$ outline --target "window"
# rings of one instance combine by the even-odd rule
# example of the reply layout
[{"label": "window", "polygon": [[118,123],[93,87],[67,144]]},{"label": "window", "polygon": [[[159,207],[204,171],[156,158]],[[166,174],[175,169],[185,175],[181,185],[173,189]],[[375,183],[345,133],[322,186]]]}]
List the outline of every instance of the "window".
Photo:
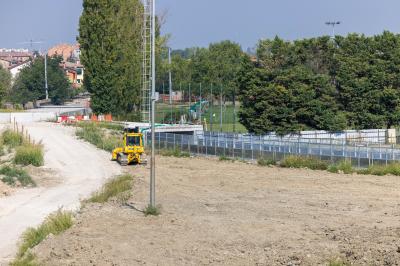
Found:
[{"label": "window", "polygon": [[129,146],[140,146],[140,137],[136,136],[128,136],[126,142],[127,142],[126,145]]}]

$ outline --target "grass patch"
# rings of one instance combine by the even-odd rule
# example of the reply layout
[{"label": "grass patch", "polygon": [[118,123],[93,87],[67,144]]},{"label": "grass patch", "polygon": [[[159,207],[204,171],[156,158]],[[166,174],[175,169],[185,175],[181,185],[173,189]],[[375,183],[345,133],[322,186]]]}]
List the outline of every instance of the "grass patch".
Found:
[{"label": "grass patch", "polygon": [[286,168],[306,168],[314,170],[327,170],[329,165],[325,162],[318,159],[306,157],[294,156],[290,156],[288,157],[287,157],[281,161],[280,166]]},{"label": "grass patch", "polygon": [[73,216],[71,212],[70,212],[60,210],[55,213],[48,216],[42,224],[36,228],[30,228],[25,231],[22,236],[22,242],[19,248],[16,259],[10,265],[38,265],[34,263],[34,256],[28,251],[36,246],[44,240],[49,234],[57,235],[65,231],[71,227],[73,223]]},{"label": "grass patch", "polygon": [[43,166],[44,162],[44,156],[43,149],[42,145],[25,144],[25,145],[17,147],[16,150],[15,158],[14,159],[14,163],[25,166],[30,165],[37,166],[35,167]]},{"label": "grass patch", "polygon": [[106,132],[98,124],[92,123],[80,123],[80,128],[76,131],[76,135],[80,138],[94,145],[98,148],[111,152],[116,148],[123,146],[122,140],[120,136],[110,135],[106,135]]},{"label": "grass patch", "polygon": [[257,160],[257,164],[260,166],[272,166],[277,164],[276,160],[269,158],[260,158]]},{"label": "grass patch", "polygon": [[220,156],[219,159],[219,161],[233,161],[231,162],[235,161],[235,160],[226,156]]},{"label": "grass patch", "polygon": [[355,171],[354,170],[350,161],[342,161],[336,164],[333,164],[328,167],[328,171],[332,173],[338,173],[351,174]]},{"label": "grass patch", "polygon": [[161,206],[154,206],[149,205],[144,209],[143,213],[146,215],[144,216],[157,216],[161,214]]},{"label": "grass patch", "polygon": [[346,266],[351,265],[347,263],[341,259],[334,259],[336,260],[332,260],[328,262],[328,265],[331,266]]},{"label": "grass patch", "polygon": [[5,131],[2,134],[3,143],[8,146],[12,148],[14,148],[23,144],[24,140],[22,134],[15,132],[9,129]]},{"label": "grass patch", "polygon": [[181,151],[179,148],[174,148],[176,149],[161,149],[159,153],[163,156],[173,157],[184,158],[190,157],[190,153]]},{"label": "grass patch", "polygon": [[367,175],[375,175],[379,176],[390,175],[400,176],[400,163],[390,163],[392,164],[384,165],[373,165],[366,169],[361,169],[357,171],[358,174]]},{"label": "grass patch", "polygon": [[121,175],[109,181],[103,186],[101,190],[93,194],[91,198],[87,201],[95,203],[105,203],[111,198],[117,197],[118,201],[125,202],[131,196],[130,192],[133,186],[133,177],[130,175]]},{"label": "grass patch", "polygon": [[0,170],[0,174],[5,176],[2,179],[3,182],[9,185],[13,186],[16,184],[16,180],[18,180],[21,185],[25,187],[30,186],[36,186],[35,182],[33,181],[31,177],[25,170],[16,168],[17,167],[9,166],[3,166]]}]

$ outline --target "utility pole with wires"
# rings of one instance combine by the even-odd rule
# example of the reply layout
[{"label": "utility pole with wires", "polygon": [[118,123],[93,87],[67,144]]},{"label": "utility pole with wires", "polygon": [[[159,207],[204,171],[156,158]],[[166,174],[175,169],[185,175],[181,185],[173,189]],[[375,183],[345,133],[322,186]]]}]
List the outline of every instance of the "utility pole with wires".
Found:
[{"label": "utility pole with wires", "polygon": [[325,23],[327,26],[331,26],[332,28],[332,34],[331,38],[334,39],[335,39],[335,28],[336,26],[341,24],[341,22],[339,21],[329,21]]},{"label": "utility pole with wires", "polygon": [[151,19],[152,23],[151,28],[151,75],[151,130],[151,160],[150,183],[150,206],[155,207],[155,166],[155,107],[156,97],[155,92],[156,70],[155,49],[156,33],[155,31],[156,17],[155,13],[156,9],[156,0],[150,0],[152,5]]}]

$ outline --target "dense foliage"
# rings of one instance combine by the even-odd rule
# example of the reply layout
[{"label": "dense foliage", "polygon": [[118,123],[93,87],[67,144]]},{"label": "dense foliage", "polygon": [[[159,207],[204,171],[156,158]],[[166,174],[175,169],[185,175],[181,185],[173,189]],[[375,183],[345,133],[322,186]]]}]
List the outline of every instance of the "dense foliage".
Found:
[{"label": "dense foliage", "polygon": [[[28,66],[21,70],[14,83],[10,94],[10,100],[16,103],[20,103],[24,104],[31,101],[45,99],[46,95],[45,90],[45,61],[43,57],[38,57]],[[48,90],[50,98],[53,104],[62,104],[67,99],[71,93],[71,87],[68,80],[65,75],[64,71],[59,67],[62,59],[61,57],[49,57],[47,61]]]},{"label": "dense foliage", "polygon": [[4,69],[0,64],[0,103],[4,98],[4,97],[9,90],[11,85],[11,73],[6,69]]},{"label": "dense foliage", "polygon": [[250,132],[261,133],[276,131],[283,134],[308,129],[320,129],[334,131],[349,128],[360,129],[390,127],[397,125],[400,121],[400,36],[385,31],[382,35],[367,37],[363,35],[353,34],[346,37],[336,37],[334,41],[328,37],[321,37],[290,42],[284,41],[278,37],[273,40],[261,40],[258,46],[256,63],[247,58],[242,61],[242,68],[239,78],[242,107],[240,114],[241,121]]},{"label": "dense foliage", "polygon": [[122,114],[136,110],[140,102],[142,49],[141,51],[142,36],[141,32],[142,26],[142,3],[138,0],[83,0],[83,13],[80,19],[79,35],[79,41],[82,53],[81,60],[85,67],[85,88],[92,94],[92,108],[95,113],[103,113]]}]

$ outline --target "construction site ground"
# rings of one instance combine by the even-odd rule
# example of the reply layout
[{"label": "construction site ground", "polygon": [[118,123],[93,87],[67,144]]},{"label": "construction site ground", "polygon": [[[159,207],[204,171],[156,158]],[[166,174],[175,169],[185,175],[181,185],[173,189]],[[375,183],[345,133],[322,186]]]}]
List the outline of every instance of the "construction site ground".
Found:
[{"label": "construction site ground", "polygon": [[157,202],[162,204],[162,214],[157,217],[146,217],[139,211],[145,207],[148,201],[148,166],[132,166],[124,168],[135,176],[135,185],[129,207],[112,202],[103,205],[91,204],[85,206],[77,215],[75,225],[63,234],[50,237],[34,249],[40,261],[47,265],[326,265],[338,258],[355,265],[400,265],[400,178],[391,176],[382,177],[336,174],[320,171],[261,167],[240,162],[225,162],[214,159],[157,157]]}]

